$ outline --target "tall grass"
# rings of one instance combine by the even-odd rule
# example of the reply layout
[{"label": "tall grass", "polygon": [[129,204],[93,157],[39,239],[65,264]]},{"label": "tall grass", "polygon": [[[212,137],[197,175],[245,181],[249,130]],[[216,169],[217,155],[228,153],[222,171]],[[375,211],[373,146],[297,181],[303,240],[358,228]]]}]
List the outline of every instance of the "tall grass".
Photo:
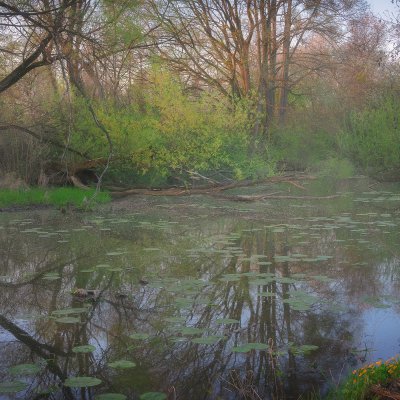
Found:
[{"label": "tall grass", "polygon": [[[17,190],[9,189],[4,189],[0,190],[0,207],[24,206],[33,205],[53,205],[59,207],[70,205],[77,207],[83,207],[95,194],[95,189],[85,190],[74,188],[65,188],[33,188],[26,190],[21,189]],[[105,203],[111,200],[111,198],[109,194],[105,192],[99,192],[93,199],[94,203]]]}]

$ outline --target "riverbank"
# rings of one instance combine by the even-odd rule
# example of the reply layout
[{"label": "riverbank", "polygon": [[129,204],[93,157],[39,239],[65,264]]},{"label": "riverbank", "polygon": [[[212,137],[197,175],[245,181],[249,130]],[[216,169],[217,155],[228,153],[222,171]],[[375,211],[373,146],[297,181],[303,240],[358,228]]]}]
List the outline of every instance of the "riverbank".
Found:
[{"label": "riverbank", "polygon": [[100,192],[96,193],[95,189],[84,190],[77,188],[72,188],[62,187],[60,188],[40,188],[18,189],[0,189],[0,211],[17,211],[29,209],[39,209],[53,206],[58,207],[65,207],[70,206],[78,208],[84,208],[93,204],[103,204],[111,201],[111,196],[106,192]]}]

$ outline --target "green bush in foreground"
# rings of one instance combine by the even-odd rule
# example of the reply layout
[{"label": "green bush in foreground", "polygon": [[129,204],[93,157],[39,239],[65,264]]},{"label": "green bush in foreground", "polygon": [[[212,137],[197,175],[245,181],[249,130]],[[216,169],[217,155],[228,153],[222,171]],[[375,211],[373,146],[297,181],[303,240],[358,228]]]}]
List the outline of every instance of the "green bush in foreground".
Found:
[{"label": "green bush in foreground", "polygon": [[400,358],[393,357],[384,362],[380,360],[353,371],[352,373],[341,387],[334,397],[335,398],[346,400],[359,400],[379,398],[379,396],[374,396],[371,391],[372,385],[380,385],[384,387],[393,381],[400,378]]},{"label": "green bush in foreground", "polygon": [[36,205],[52,205],[60,207],[62,206],[71,205],[77,207],[82,207],[88,204],[92,201],[97,204],[101,203],[105,203],[111,200],[111,198],[109,194],[105,192],[100,192],[95,195],[95,189],[85,190],[74,188],[32,188],[27,190],[19,189],[21,190],[4,189],[0,190],[0,207],[2,207]]}]

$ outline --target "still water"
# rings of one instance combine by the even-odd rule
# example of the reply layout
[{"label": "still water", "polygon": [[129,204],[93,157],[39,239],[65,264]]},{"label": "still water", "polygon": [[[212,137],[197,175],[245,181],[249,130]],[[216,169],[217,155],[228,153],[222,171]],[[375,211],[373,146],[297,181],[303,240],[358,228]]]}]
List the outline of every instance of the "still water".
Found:
[{"label": "still water", "polygon": [[[102,212],[62,213],[52,210],[23,213],[0,213],[0,399],[192,399],[296,399],[308,393],[323,393],[354,369],[370,361],[388,358],[400,353],[400,186],[369,186],[364,179],[331,184],[330,192],[341,196],[330,199],[274,199],[253,203],[236,202],[199,196],[172,198],[132,198],[128,209],[112,205]],[[321,194],[321,186],[311,181],[306,193]],[[251,189],[255,193],[272,192],[277,188],[260,187]],[[305,195],[299,188],[295,195]]]}]

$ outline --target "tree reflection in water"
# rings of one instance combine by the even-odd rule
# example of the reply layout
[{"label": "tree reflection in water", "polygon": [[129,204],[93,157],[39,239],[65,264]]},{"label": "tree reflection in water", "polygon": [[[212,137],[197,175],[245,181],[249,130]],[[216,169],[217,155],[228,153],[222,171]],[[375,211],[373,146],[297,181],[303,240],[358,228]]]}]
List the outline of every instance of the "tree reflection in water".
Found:
[{"label": "tree reflection in water", "polygon": [[[59,218],[42,213],[30,220],[3,218],[0,234],[1,264],[0,299],[1,381],[12,380],[6,367],[23,363],[45,361],[40,372],[32,377],[19,377],[31,385],[20,397],[36,399],[38,389],[53,388],[51,399],[93,398],[94,393],[120,392],[132,399],[147,391],[164,391],[170,398],[215,399],[295,399],[304,392],[324,390],[329,382],[360,362],[362,357],[355,351],[363,344],[362,312],[367,308],[393,305],[391,296],[398,287],[398,251],[390,235],[383,236],[382,229],[368,229],[371,217],[350,221],[342,216],[330,218],[306,215],[301,219],[293,216],[284,221],[276,217],[274,222],[222,216],[212,219],[197,218],[194,225],[185,225],[183,213],[179,225],[132,214],[123,224],[117,217],[63,220],[61,232]],[[66,377],[91,376],[103,380],[100,386],[84,389],[74,389],[61,385]],[[81,322],[68,324],[57,322],[61,309],[88,307],[86,311],[70,314]],[[78,298],[71,293],[74,288],[97,289],[100,295],[90,298]],[[108,365],[114,360],[129,360],[136,363],[136,368],[114,369]],[[262,349],[236,353],[235,348],[249,342],[267,345]],[[95,352],[75,353],[72,348],[86,344],[95,345]],[[194,343],[192,338],[218,336],[212,344]],[[235,319],[239,323],[221,323],[221,319]],[[397,316],[398,308],[395,303],[390,312]],[[387,251],[376,251],[384,241]]]}]

